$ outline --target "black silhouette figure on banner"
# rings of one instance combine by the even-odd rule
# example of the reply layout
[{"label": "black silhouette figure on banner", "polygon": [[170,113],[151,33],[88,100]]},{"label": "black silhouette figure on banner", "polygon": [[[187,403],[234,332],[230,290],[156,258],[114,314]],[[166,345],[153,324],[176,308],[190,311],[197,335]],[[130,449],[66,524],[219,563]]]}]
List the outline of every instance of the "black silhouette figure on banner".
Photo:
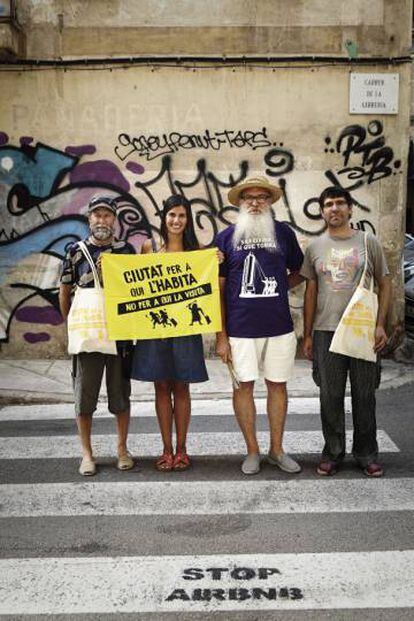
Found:
[{"label": "black silhouette figure on banner", "polygon": [[201,307],[198,306],[196,302],[187,305],[187,308],[189,308],[191,312],[191,322],[190,326],[191,326],[195,323],[202,324],[202,318],[203,316],[207,325],[211,324],[211,320],[209,316],[205,314]]},{"label": "black silhouette figure on banner", "polygon": [[174,327],[177,325],[177,321],[173,318],[169,318],[168,313],[163,309],[159,310],[159,314],[161,321],[162,325],[165,326],[169,325]]},{"label": "black silhouette figure on banner", "polygon": [[161,309],[158,313],[154,311],[150,311],[149,315],[152,322],[152,327],[154,328],[158,325],[162,325],[163,327],[170,326],[174,327],[177,326],[177,322],[174,318],[170,318],[165,310]]}]

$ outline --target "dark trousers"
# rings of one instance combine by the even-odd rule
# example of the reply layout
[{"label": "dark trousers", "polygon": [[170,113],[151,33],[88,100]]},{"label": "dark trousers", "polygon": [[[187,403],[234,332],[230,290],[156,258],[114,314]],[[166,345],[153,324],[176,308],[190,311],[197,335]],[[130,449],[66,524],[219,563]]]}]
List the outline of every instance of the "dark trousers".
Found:
[{"label": "dark trousers", "polygon": [[345,457],[345,419],[344,402],[347,377],[349,372],[351,391],[353,426],[354,427],[352,453],[359,465],[364,467],[370,463],[377,460],[378,450],[376,435],[376,420],[375,411],[376,407],[375,392],[380,380],[380,364],[329,352],[329,348],[334,332],[322,331],[315,331],[313,335],[313,379],[320,389],[320,405],[323,436],[325,443],[321,459],[339,462]]}]

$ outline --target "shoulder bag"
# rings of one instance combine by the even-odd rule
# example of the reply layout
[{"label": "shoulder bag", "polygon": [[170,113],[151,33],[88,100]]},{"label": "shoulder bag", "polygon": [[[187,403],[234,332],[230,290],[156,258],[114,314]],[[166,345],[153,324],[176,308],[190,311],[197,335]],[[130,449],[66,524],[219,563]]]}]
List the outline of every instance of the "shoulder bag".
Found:
[{"label": "shoulder bag", "polygon": [[106,354],[116,355],[117,351],[116,342],[108,339],[105,311],[104,296],[96,267],[85,243],[81,241],[79,246],[90,266],[93,274],[94,282],[94,288],[81,287],[77,287],[75,293],[71,306],[67,321],[68,333],[68,354],[77,354],[83,352],[98,352]]},{"label": "shoulder bag", "polygon": [[363,272],[360,281],[349,302],[337,327],[332,340],[329,351],[345,355],[350,357],[362,359],[373,362],[377,361],[377,355],[374,351],[375,335],[378,307],[378,299],[373,286],[373,274],[371,277],[369,289],[365,287],[365,283],[368,263],[367,232],[364,236],[365,256],[365,263]]}]

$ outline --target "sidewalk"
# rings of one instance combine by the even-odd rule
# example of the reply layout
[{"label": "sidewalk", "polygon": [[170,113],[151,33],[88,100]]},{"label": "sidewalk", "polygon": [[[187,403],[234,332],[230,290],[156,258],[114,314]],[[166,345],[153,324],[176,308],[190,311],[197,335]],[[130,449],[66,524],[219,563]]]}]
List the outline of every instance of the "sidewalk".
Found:
[{"label": "sidewalk", "polygon": [[[0,405],[40,403],[62,403],[73,402],[71,379],[71,360],[38,360],[0,360]],[[231,398],[232,390],[231,381],[226,366],[217,359],[210,359],[206,361],[210,378],[208,382],[192,385],[191,390],[193,399],[206,399]],[[296,360],[294,377],[288,384],[289,395],[293,397],[310,397],[319,395],[311,376],[311,364],[304,360]],[[400,363],[390,360],[383,360],[381,390],[397,387],[407,383],[414,383],[414,366]],[[132,381],[132,401],[152,401],[154,392],[152,383]],[[256,395],[265,396],[265,389],[262,379],[256,384]],[[101,400],[105,398],[105,392],[103,387]]]}]

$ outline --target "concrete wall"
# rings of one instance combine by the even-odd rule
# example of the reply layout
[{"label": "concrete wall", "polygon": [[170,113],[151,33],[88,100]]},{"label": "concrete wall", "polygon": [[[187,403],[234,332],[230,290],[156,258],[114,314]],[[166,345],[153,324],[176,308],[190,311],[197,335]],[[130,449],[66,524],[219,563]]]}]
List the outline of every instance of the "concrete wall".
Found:
[{"label": "concrete wall", "polygon": [[[348,102],[351,65],[275,62],[244,66],[189,62],[188,66],[120,65],[42,67],[0,66],[0,88],[9,95],[0,104],[0,357],[57,357],[65,354],[65,331],[57,307],[56,291],[61,259],[69,243],[87,234],[85,206],[92,195],[101,191],[121,198],[120,236],[129,238],[138,248],[150,230],[157,232],[162,201],[173,192],[183,192],[192,202],[200,241],[210,245],[216,232],[233,220],[234,212],[225,199],[229,187],[249,173],[264,173],[284,187],[284,196],[276,207],[276,216],[292,224],[303,247],[323,230],[315,198],[326,185],[336,183],[351,190],[355,202],[353,225],[379,234],[394,277],[395,291],[391,322],[393,335],[402,329],[404,309],[401,279],[401,255],[404,224],[410,100],[410,65],[379,65],[374,58],[370,65],[352,67],[353,71],[398,73],[401,81],[398,115],[350,115]],[[241,52],[249,40],[255,52],[312,52],[347,54],[343,44],[349,38],[372,55],[405,55],[410,41],[405,12],[411,16],[411,3],[400,0],[284,2],[133,2],[121,1],[67,2],[30,0],[19,4],[19,14],[26,33],[29,57],[52,58],[65,50],[65,54],[140,54],[152,36],[159,43],[150,52],[195,52],[194,36],[200,41],[198,52],[217,53],[233,32],[232,52]],[[291,300],[300,333],[302,298],[298,293]],[[166,39],[154,35],[158,28],[168,28]],[[174,39],[173,29],[180,28],[181,37]]]},{"label": "concrete wall", "polygon": [[372,56],[397,56],[405,54],[409,45],[411,22],[411,0],[305,0],[70,0],[17,0],[19,20],[23,26],[27,37],[27,55],[32,58],[57,58],[61,57],[169,54],[190,55],[215,54],[315,54],[346,55],[345,41],[352,40],[357,46],[360,54]]}]

